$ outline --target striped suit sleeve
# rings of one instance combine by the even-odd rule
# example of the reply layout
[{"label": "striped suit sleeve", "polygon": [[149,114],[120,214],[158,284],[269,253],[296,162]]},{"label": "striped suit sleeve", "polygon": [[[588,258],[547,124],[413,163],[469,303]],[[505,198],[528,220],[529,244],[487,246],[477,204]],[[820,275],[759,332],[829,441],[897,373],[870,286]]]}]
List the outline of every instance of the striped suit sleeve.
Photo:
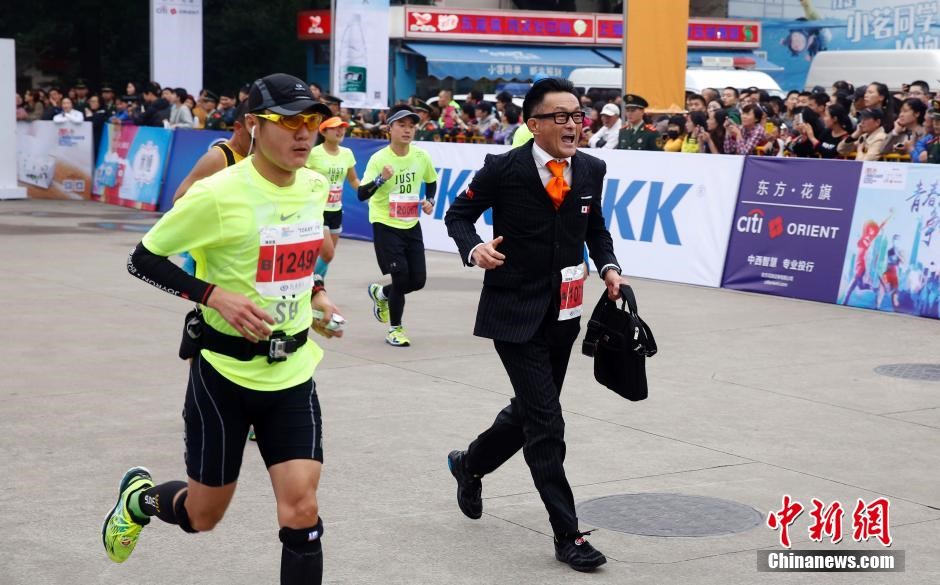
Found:
[{"label": "striped suit sleeve", "polygon": [[448,210],[444,219],[450,237],[454,239],[459,251],[463,263],[469,267],[468,257],[473,248],[483,242],[476,230],[474,224],[485,211],[493,206],[496,194],[496,165],[492,155],[487,155],[482,168],[477,172],[468,188],[464,192],[460,193]]}]

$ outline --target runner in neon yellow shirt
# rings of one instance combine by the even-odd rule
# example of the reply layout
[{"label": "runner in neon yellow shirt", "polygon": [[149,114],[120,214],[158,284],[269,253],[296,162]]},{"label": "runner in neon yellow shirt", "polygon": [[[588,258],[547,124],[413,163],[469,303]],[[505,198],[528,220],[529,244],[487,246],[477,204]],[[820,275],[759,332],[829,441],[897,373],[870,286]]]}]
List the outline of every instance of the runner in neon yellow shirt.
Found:
[{"label": "runner in neon yellow shirt", "polygon": [[360,184],[355,168],[356,161],[350,148],[340,146],[345,136],[345,132],[350,124],[335,116],[322,122],[319,129],[325,141],[312,150],[306,166],[325,176],[329,182],[329,194],[324,214],[325,222],[333,245],[331,249],[322,251],[316,262],[315,273],[325,279],[329,264],[334,256],[339,237],[342,231],[342,198],[344,181],[348,180],[352,189],[358,189]]},{"label": "runner in neon yellow shirt", "polygon": [[[390,109],[388,120],[390,145],[371,156],[357,194],[359,199],[369,201],[369,219],[373,226],[374,243],[378,264],[383,274],[391,274],[392,284],[383,286],[373,282],[369,287],[369,294],[374,304],[374,315],[379,322],[391,324],[385,340],[392,346],[403,347],[411,345],[402,326],[405,295],[423,288],[426,280],[426,268],[423,239],[419,219],[419,208],[427,214],[433,213],[437,182],[437,175],[427,152],[411,144],[420,118],[408,105],[398,105]],[[426,185],[424,202],[420,200],[421,183]]]},{"label": "runner in neon yellow shirt", "polygon": [[[258,447],[268,469],[274,491],[282,545],[281,582],[321,584],[323,564],[320,538],[324,531],[318,512],[317,491],[323,458],[320,409],[312,376],[323,351],[307,337],[310,328],[327,337],[342,334],[329,328],[335,308],[313,272],[317,252],[323,241],[323,212],[328,192],[327,178],[304,167],[320,123],[330,110],[315,101],[303,81],[283,73],[256,80],[249,89],[247,122],[255,154],[196,183],[146,235],[127,261],[128,272],[164,291],[200,303],[203,317],[189,320],[189,344],[198,348],[180,357],[193,357],[184,407],[187,482],[171,481],[156,485],[144,467],[131,467],[120,482],[118,502],[105,518],[101,536],[108,556],[117,563],[126,560],[136,545],[141,529],[155,516],[190,533],[211,530],[220,521],[234,495],[249,424],[258,429]],[[197,262],[197,276],[188,275],[166,257],[189,249]],[[321,320],[314,319],[314,310],[323,312]]]}]

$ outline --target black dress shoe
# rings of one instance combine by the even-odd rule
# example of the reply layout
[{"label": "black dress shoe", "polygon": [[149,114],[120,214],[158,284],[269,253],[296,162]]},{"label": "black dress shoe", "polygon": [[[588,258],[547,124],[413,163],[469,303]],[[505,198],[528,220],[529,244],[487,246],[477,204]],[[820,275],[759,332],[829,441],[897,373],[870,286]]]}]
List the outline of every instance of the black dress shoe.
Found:
[{"label": "black dress shoe", "polygon": [[576,571],[585,572],[590,572],[607,562],[606,557],[598,551],[584,538],[591,531],[583,533],[578,532],[560,539],[556,536],[554,543],[556,559],[567,564]]},{"label": "black dress shoe", "polygon": [[469,473],[465,470],[463,458],[466,452],[454,450],[448,456],[448,466],[458,485],[457,490],[457,499],[460,510],[468,517],[472,519],[479,519],[482,515],[482,485],[480,478]]}]

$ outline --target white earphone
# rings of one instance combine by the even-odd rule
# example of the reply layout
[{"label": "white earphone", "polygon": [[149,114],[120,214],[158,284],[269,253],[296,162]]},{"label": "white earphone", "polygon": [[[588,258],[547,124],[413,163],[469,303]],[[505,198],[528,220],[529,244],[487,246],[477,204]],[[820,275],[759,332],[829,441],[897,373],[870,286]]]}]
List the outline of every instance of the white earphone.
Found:
[{"label": "white earphone", "polygon": [[255,131],[257,127],[253,125],[250,131],[250,135],[251,139],[254,139],[255,135]]}]

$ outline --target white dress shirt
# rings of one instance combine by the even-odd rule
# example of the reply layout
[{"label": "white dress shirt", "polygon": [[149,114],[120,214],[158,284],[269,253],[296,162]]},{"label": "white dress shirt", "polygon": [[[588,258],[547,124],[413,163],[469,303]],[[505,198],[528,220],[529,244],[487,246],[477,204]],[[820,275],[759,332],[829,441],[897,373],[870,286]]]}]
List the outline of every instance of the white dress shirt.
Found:
[{"label": "white dress shirt", "polygon": [[[533,141],[532,150],[533,158],[544,188],[553,176],[550,169],[547,167],[547,163],[552,160],[566,163],[563,173],[564,181],[570,186],[572,183],[572,172],[571,157],[557,159],[553,157]],[[613,268],[620,274],[620,267],[614,264],[607,264],[601,268],[599,272],[602,278],[608,268]],[[473,247],[468,256],[468,264],[475,265],[473,258],[473,252],[484,243],[480,243]]]}]

